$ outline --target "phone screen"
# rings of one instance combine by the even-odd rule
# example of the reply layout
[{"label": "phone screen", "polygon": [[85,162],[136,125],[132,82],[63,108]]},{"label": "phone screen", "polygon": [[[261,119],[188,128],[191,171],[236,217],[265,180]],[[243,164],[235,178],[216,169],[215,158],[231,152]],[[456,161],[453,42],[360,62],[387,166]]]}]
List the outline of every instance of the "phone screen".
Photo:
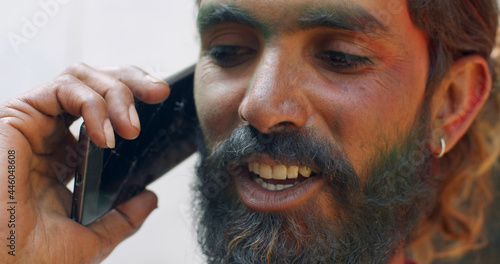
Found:
[{"label": "phone screen", "polygon": [[159,104],[149,105],[136,100],[135,104],[141,123],[141,133],[135,140],[126,140],[115,134],[116,144],[114,149],[103,149],[97,146],[91,141],[86,133],[85,126],[82,125],[78,147],[78,153],[86,153],[81,156],[75,174],[75,184],[71,217],[84,225],[91,223],[116,206],[142,191],[147,185],[163,175],[196,151],[196,134],[198,123],[194,104],[193,89],[194,65],[178,74],[166,80],[170,84],[171,91],[167,100]]}]

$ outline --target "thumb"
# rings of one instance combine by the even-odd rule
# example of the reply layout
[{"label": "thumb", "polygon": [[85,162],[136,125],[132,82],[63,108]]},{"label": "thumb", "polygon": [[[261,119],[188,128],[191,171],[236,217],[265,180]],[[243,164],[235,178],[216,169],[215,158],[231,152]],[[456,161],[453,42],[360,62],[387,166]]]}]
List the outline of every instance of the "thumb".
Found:
[{"label": "thumb", "polygon": [[129,200],[118,206],[98,220],[88,226],[91,229],[100,237],[102,243],[100,247],[101,256],[108,256],[114,248],[121,242],[136,232],[140,228],[142,224],[149,215],[157,206],[158,198],[153,192],[146,190],[135,196]]}]

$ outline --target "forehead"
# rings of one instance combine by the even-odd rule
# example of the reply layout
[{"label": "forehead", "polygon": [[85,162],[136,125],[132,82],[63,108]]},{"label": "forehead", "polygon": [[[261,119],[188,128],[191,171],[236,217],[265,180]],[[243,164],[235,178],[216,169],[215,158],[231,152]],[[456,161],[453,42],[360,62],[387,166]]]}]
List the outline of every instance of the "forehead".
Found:
[{"label": "forehead", "polygon": [[267,34],[288,32],[311,27],[333,27],[343,30],[389,35],[396,34],[402,30],[409,30],[414,27],[409,16],[405,0],[353,0],[349,1],[329,0],[205,0],[201,2],[198,23],[199,30],[202,31],[217,23],[228,22],[236,22],[249,25]]}]

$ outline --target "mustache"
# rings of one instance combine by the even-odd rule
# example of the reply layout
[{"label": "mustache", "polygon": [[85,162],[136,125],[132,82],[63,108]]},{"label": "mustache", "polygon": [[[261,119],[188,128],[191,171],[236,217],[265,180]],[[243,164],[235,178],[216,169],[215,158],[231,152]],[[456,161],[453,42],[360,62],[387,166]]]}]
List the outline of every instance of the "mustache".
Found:
[{"label": "mustache", "polygon": [[333,198],[340,203],[348,203],[348,195],[357,194],[360,190],[360,180],[353,167],[340,148],[328,140],[317,135],[313,130],[305,128],[297,129],[285,128],[278,132],[267,134],[262,133],[250,125],[239,125],[226,140],[220,142],[209,155],[205,155],[208,151],[202,154],[201,165],[198,169],[202,182],[211,186],[217,184],[220,190],[230,186],[231,177],[241,173],[247,159],[253,157],[261,155],[268,155],[278,163],[318,168],[322,177],[326,177],[337,194]]},{"label": "mustache", "polygon": [[[332,139],[319,137],[313,130],[299,129],[285,129],[273,134],[264,134],[250,126],[240,126],[225,140],[220,142],[212,151],[202,147],[198,168],[197,195],[200,243],[209,263],[387,263],[406,239],[411,239],[421,217],[428,215],[437,197],[439,181],[430,171],[430,153],[424,141],[429,136],[429,126],[426,118],[415,120],[414,128],[408,133],[397,134],[395,143],[389,145],[389,141],[383,137],[379,139],[385,142],[387,149],[383,148],[362,168],[363,180],[356,173],[346,157]],[[261,154],[266,154],[279,162],[300,164],[304,166],[315,166],[321,170],[320,175],[325,181],[323,193],[329,196],[321,202],[327,202],[326,206],[317,206],[316,199],[312,199],[304,206],[280,212],[264,213],[247,209],[231,186],[231,179],[243,173],[249,173],[244,169],[246,158]],[[333,213],[322,211],[321,208],[330,208]],[[217,190],[217,192],[204,192],[204,190]]]}]

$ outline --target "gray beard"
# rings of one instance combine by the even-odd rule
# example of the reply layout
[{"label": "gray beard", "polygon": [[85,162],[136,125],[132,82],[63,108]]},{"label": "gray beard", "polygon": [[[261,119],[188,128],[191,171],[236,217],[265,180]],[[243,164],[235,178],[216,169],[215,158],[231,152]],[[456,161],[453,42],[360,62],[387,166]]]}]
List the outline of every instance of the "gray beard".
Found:
[{"label": "gray beard", "polygon": [[[208,263],[308,263],[388,263],[411,239],[412,233],[419,221],[429,210],[435,200],[438,183],[430,174],[430,155],[422,139],[427,132],[426,122],[422,122],[395,148],[380,154],[367,171],[369,176],[363,183],[343,154],[335,147],[316,137],[312,131],[286,132],[274,135],[263,135],[251,127],[239,127],[209,155],[204,148],[200,149],[201,159],[197,171],[198,178],[195,190],[198,195],[197,204],[198,235],[200,244]],[[259,212],[248,209],[239,199],[230,175],[237,175],[244,168],[231,166],[256,153],[266,153],[278,161],[308,165],[313,163],[320,168],[326,182],[323,192],[331,194],[329,199],[330,207],[335,212],[335,216],[325,215],[314,199],[299,209],[268,213]]]}]

